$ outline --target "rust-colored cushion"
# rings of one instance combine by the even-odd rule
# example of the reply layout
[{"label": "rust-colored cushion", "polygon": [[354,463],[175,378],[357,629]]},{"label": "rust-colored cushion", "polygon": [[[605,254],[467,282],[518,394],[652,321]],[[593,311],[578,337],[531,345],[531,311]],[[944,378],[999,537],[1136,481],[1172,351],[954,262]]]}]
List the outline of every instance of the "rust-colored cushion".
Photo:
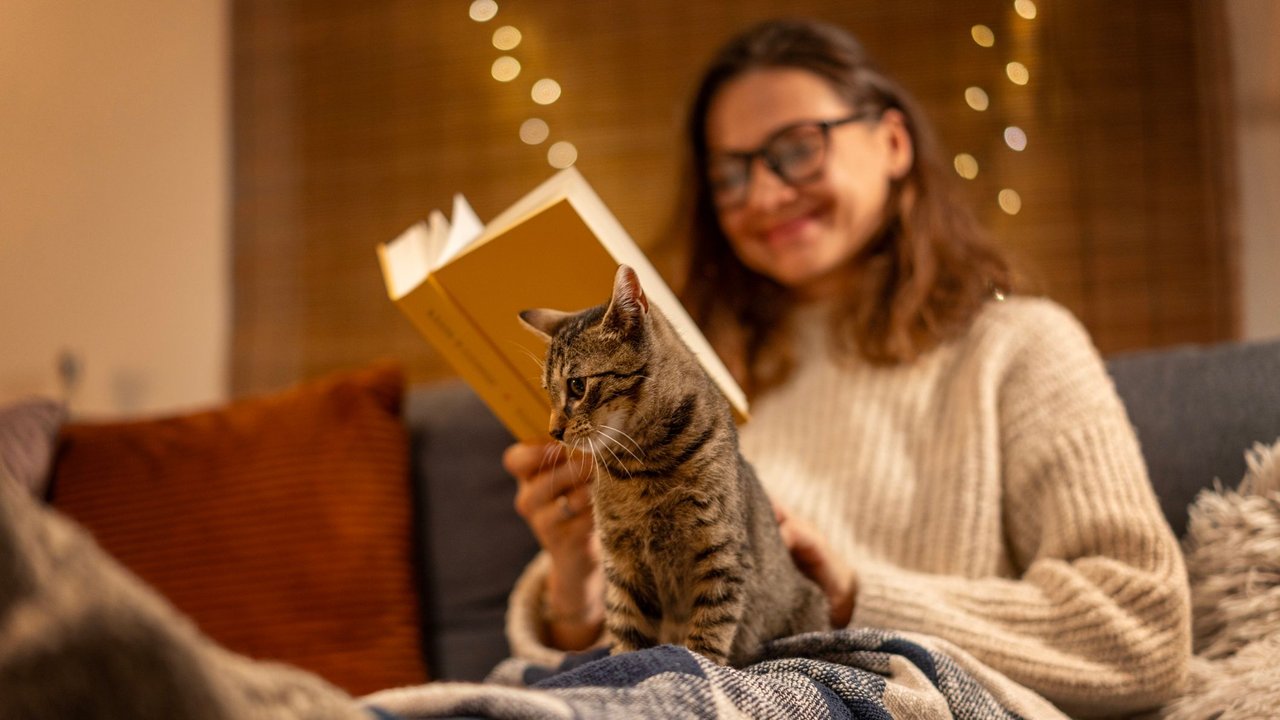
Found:
[{"label": "rust-colored cushion", "polygon": [[407,435],[400,416],[404,379],[397,365],[382,364],[304,384],[279,394],[238,401],[211,411],[156,420],[68,424],[62,431],[53,482],[53,505],[87,527],[107,550],[166,597],[218,643],[251,657],[281,660],[315,672],[353,694],[426,681],[412,551],[412,500],[408,474]]}]

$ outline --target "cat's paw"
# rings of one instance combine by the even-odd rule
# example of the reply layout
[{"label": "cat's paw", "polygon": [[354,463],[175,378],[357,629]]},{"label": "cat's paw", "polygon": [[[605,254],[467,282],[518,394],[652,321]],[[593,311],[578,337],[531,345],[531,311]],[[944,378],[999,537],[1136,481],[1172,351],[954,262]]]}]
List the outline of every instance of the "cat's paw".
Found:
[{"label": "cat's paw", "polygon": [[616,617],[617,612],[606,617],[605,627],[613,642],[611,649],[611,654],[618,654],[652,647],[658,644],[657,639],[643,629],[632,624],[625,619]]},{"label": "cat's paw", "polygon": [[723,666],[727,665],[729,659],[727,653],[720,650],[695,643],[686,645],[688,649],[699,654],[717,664]]}]

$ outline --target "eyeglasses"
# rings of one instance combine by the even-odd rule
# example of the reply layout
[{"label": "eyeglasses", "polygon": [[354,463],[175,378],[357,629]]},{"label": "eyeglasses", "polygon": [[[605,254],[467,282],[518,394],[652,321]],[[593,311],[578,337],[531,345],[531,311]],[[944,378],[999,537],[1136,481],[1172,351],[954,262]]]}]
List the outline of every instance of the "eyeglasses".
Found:
[{"label": "eyeglasses", "polygon": [[708,177],[715,204],[722,209],[733,209],[745,204],[749,195],[752,168],[757,157],[781,180],[791,186],[797,186],[817,179],[824,171],[831,128],[870,118],[871,112],[860,111],[849,116],[834,120],[797,122],[783,127],[771,134],[759,148],[754,151],[714,153],[709,160]]}]

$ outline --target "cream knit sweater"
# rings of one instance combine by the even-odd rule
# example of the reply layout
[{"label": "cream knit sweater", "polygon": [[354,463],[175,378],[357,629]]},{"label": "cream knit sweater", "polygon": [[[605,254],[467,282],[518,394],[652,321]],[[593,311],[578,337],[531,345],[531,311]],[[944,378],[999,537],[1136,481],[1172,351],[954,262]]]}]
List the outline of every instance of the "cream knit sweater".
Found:
[{"label": "cream knit sweater", "polygon": [[[822,310],[808,308],[797,319],[800,366],[785,385],[755,401],[752,421],[742,429],[742,447],[772,497],[812,523],[859,575],[853,623],[937,636],[963,649],[988,666],[1038,692],[1074,715],[1112,714],[1156,705],[1178,693],[1185,680],[1190,652],[1188,585],[1179,549],[1153,495],[1134,432],[1096,350],[1075,318],[1048,300],[1017,298],[989,303],[964,336],[905,366],[886,368],[832,359]],[[536,609],[548,562],[542,556],[531,565],[513,592],[508,630],[515,654],[550,660],[555,652],[541,646]]]}]

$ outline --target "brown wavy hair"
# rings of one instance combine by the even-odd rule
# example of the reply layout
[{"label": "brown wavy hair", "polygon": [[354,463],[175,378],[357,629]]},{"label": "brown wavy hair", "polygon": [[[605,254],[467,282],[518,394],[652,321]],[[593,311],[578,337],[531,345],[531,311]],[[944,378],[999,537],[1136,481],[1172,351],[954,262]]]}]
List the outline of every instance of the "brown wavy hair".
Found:
[{"label": "brown wavy hair", "polygon": [[709,108],[722,86],[744,74],[759,69],[798,68],[819,75],[853,109],[867,109],[878,115],[891,108],[900,111],[913,144],[913,165],[906,175],[892,186],[880,231],[849,262],[846,285],[832,319],[836,350],[848,356],[858,355],[877,365],[907,363],[965,329],[994,290],[1008,290],[1012,281],[1009,263],[987,238],[967,205],[956,198],[955,180],[921,111],[908,93],[873,64],[856,38],[838,27],[810,20],[771,20],[736,36],[713,58],[694,97],[686,130],[691,152],[685,179],[684,235],[691,237],[681,299],[751,396],[784,382],[793,367],[785,321],[794,302],[784,286],[747,268],[738,260],[721,228],[708,181],[706,123]]}]

